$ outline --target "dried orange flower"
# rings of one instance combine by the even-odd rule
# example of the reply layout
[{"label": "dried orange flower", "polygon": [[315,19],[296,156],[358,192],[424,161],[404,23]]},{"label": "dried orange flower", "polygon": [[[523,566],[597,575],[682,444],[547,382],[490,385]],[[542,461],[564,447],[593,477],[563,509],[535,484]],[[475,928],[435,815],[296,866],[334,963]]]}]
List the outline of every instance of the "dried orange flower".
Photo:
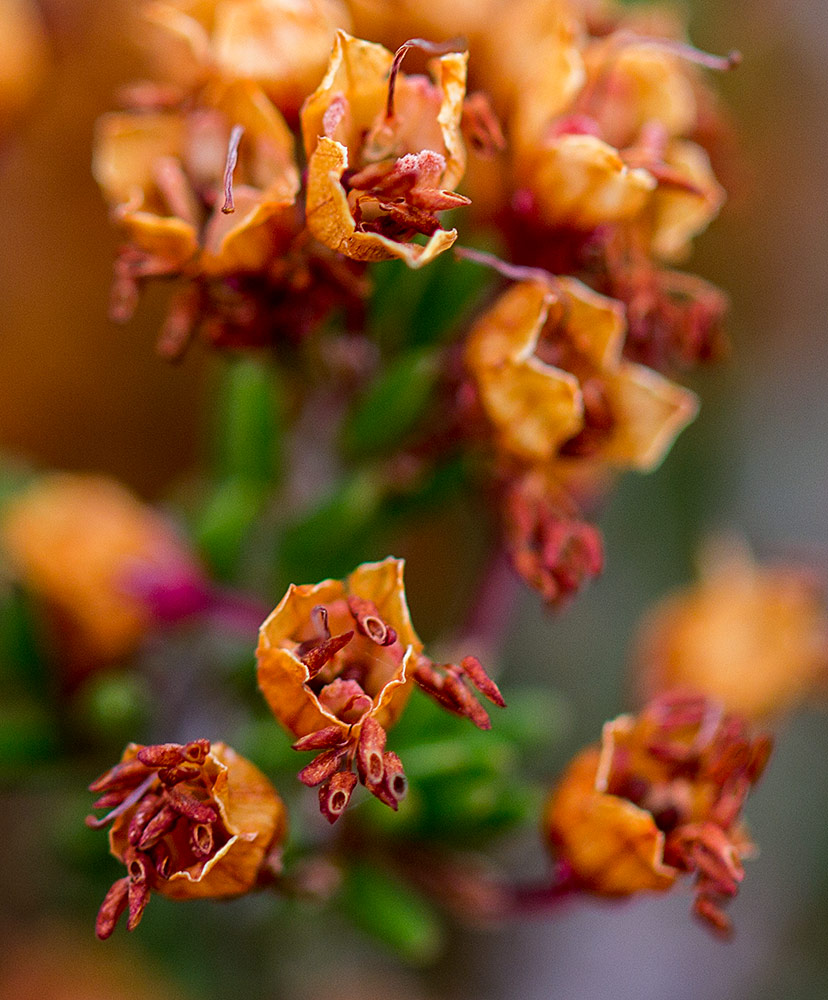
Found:
[{"label": "dried orange flower", "polygon": [[166,521],[117,482],[103,477],[67,474],[55,474],[41,479],[5,507],[0,524],[0,536],[6,554],[26,587],[53,611],[66,641],[67,653],[82,669],[131,654],[155,622],[177,619],[205,607],[208,585],[191,552]]},{"label": "dried orange flower", "polygon": [[784,713],[823,684],[828,676],[828,619],[824,597],[814,579],[802,568],[758,565],[743,547],[718,545],[705,554],[700,582],[667,598],[650,611],[640,626],[633,659],[640,686],[650,695],[670,686],[688,685],[713,697],[729,710],[747,718],[764,720]]},{"label": "dried orange flower", "polygon": [[466,686],[466,679],[497,705],[504,705],[499,692],[475,657],[466,657],[460,666],[444,665],[442,671],[426,657],[411,622],[404,590],[402,560],[392,559],[360,565],[345,581],[327,580],[315,585],[291,585],[284,598],[262,625],[257,653],[259,686],[276,717],[288,731],[299,738],[293,749],[322,751],[298,776],[310,787],[319,786],[320,810],[332,823],[342,814],[359,779],[378,799],[396,810],[407,789],[403,767],[397,755],[385,750],[387,731],[400,717],[415,682],[447,709],[470,719],[481,728],[490,728],[488,716]]},{"label": "dried orange flower", "polygon": [[467,343],[466,362],[477,384],[483,407],[494,428],[500,450],[532,465],[545,465],[577,457],[597,460],[613,466],[651,470],[659,464],[679,432],[694,418],[698,404],[695,395],[648,368],[622,360],[625,324],[622,306],[571,278],[556,278],[553,283],[522,281],[510,288],[474,326]]},{"label": "dried orange flower", "polygon": [[103,818],[88,817],[87,825],[97,829],[111,823],[109,837],[111,853],[127,867],[127,876],[113,883],[98,913],[96,932],[101,940],[110,936],[124,910],[128,910],[128,931],[137,927],[152,891],[174,899],[235,897],[253,890],[260,878],[272,877],[280,868],[279,848],[286,835],[285,806],[268,780],[256,767],[225,744],[201,739],[182,745],[173,743],[148,746],[128,745],[119,764],[92,783],[89,790],[101,794],[94,807],[109,810]]},{"label": "dried orange flower", "polygon": [[304,227],[301,204],[296,201],[300,183],[294,156],[294,138],[282,116],[256,84],[246,81],[227,84],[213,82],[194,98],[166,100],[163,88],[138,84],[127,95],[135,110],[100,118],[94,160],[94,171],[126,240],[116,259],[111,311],[113,319],[124,322],[134,313],[142,283],[157,277],[181,278],[157,346],[166,357],[179,357],[197,333],[217,347],[265,347],[284,339],[297,340],[313,329],[336,306],[361,302],[367,291],[356,266],[315,241]]},{"label": "dried orange flower", "polygon": [[524,88],[517,99],[511,125],[515,141],[515,177],[529,193],[544,224],[590,230],[606,224],[643,223],[651,228],[651,251],[657,256],[672,260],[687,255],[691,238],[706,227],[722,205],[724,194],[713,176],[705,150],[688,140],[698,126],[700,85],[693,63],[726,70],[737,63],[735,55],[721,59],[699,52],[676,37],[658,37],[648,33],[661,28],[680,33],[678,25],[647,25],[647,20],[624,14],[598,38],[560,28],[553,51],[558,62],[571,67],[568,85],[555,88]]},{"label": "dried orange flower", "polygon": [[98,122],[93,167],[95,175],[136,260],[135,275],[180,273],[217,275],[264,269],[272,255],[294,235],[295,225],[292,209],[300,182],[294,159],[293,138],[281,115],[254,83],[214,85],[202,91],[197,104],[106,114]]},{"label": "dried orange flower", "polygon": [[719,933],[728,934],[731,925],[721,906],[736,893],[745,873],[741,862],[753,852],[753,846],[739,819],[746,797],[766,765],[772,747],[768,737],[750,738],[744,721],[701,695],[673,690],[654,699],[638,716],[625,715],[605,725],[600,746],[584,749],[569,766],[546,806],[543,824],[545,835],[576,886],[604,896],[626,896],[642,891],[666,891],[685,873],[695,877],[694,914]]},{"label": "dried orange flower", "polygon": [[349,28],[350,20],[346,7],[340,0],[209,0],[195,5],[188,0],[151,0],[141,8],[143,27],[149,29],[145,44],[163,79],[188,88],[198,86],[217,76],[228,81],[249,80],[256,82],[283,113],[292,117],[297,114],[304,99],[319,83],[325,70],[337,28]]},{"label": "dried orange flower", "polygon": [[[467,53],[451,52],[435,62],[435,83],[421,76],[407,76],[399,72],[399,64],[408,46],[403,46],[396,57],[384,48],[339,31],[324,80],[306,102],[301,115],[308,170],[306,210],[308,229],[325,245],[356,260],[368,261],[401,258],[411,267],[421,267],[455,242],[456,230],[442,230],[437,213],[468,203],[468,199],[453,192],[465,170],[465,152],[459,128],[465,91]],[[424,246],[410,241],[417,233],[429,237]],[[412,44],[429,46],[415,39]]]}]

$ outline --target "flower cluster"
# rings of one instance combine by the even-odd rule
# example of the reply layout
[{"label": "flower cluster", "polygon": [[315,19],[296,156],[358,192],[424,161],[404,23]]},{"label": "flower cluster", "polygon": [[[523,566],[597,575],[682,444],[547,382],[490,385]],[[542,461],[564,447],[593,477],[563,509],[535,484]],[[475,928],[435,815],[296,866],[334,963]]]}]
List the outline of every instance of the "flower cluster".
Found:
[{"label": "flower cluster", "polygon": [[[496,227],[510,261],[496,266],[518,283],[475,319],[463,347],[465,375],[445,366],[448,388],[443,422],[461,431],[429,446],[427,460],[437,462],[447,448],[487,441],[508,550],[517,573],[554,604],[602,569],[601,536],[581,511],[601,500],[613,469],[654,469],[698,408],[694,394],[671,381],[676,368],[721,355],[724,296],[696,277],[671,269],[720,209],[725,195],[710,166],[720,119],[700,70],[736,65],[691,48],[675,16],[556,0],[496,1],[451,11],[438,3],[395,5],[393,15],[374,3],[265,0],[197,5],[166,0],[142,6],[157,79],[125,91],[127,110],[100,119],[95,156],[96,175],[124,239],[115,267],[113,315],[123,320],[135,309],[140,285],[150,278],[173,278],[178,285],[159,344],[163,354],[178,356],[196,333],[216,346],[251,348],[298,343],[337,309],[357,328],[370,292],[370,265],[393,257],[420,269],[457,242],[459,230],[445,226],[440,214],[458,208],[473,240],[480,226]],[[431,58],[430,77],[402,72],[403,59],[413,48]],[[448,40],[463,31],[468,48]],[[467,71],[476,89],[467,95]]]},{"label": "flower cluster", "polygon": [[668,597],[650,610],[639,629],[632,659],[638,687],[646,695],[674,686],[688,686],[704,692],[740,716],[765,722],[780,716],[823,687],[828,676],[828,615],[823,591],[813,572],[796,565],[764,566],[756,563],[742,545],[720,543],[710,546],[704,554],[701,579],[692,587]]},{"label": "flower cluster", "polygon": [[[161,79],[128,87],[122,94],[126,110],[105,115],[98,123],[93,170],[124,240],[116,261],[111,313],[119,321],[131,317],[143,282],[158,277],[179,283],[158,345],[163,355],[178,357],[196,333],[218,347],[262,347],[298,340],[317,327],[333,308],[358,309],[367,293],[363,262],[399,257],[417,268],[451,245],[457,232],[442,230],[437,213],[468,202],[454,191],[466,166],[459,124],[465,90],[466,54],[450,52],[437,60],[434,81],[399,72],[401,57],[341,30],[350,22],[341,4],[305,0],[299,3],[252,2],[208,5],[197,13],[174,3],[147,3],[142,9]],[[306,180],[301,183],[298,143],[307,161]],[[411,240],[420,232],[431,238],[425,248]],[[301,105],[301,137],[293,132]]]},{"label": "flower cluster", "polygon": [[[151,0],[138,11],[156,77],[122,91],[123,108],[98,120],[93,169],[123,241],[116,258],[111,314],[128,319],[146,282],[161,278],[176,286],[158,347],[177,358],[195,337],[222,349],[292,348],[280,361],[292,377],[286,425],[295,431],[291,461],[323,432],[330,451],[307,479],[320,496],[342,470],[344,487],[328,504],[296,514],[304,489],[288,489],[268,525],[278,562],[318,530],[317,553],[325,554],[387,501],[404,500],[452,466],[472,489],[491,484],[511,566],[548,604],[560,604],[603,568],[603,539],[590,517],[618,472],[655,470],[698,409],[698,397],[678,382],[681,369],[722,355],[724,295],[676,267],[724,202],[714,171],[721,121],[701,71],[736,65],[692,49],[672,14],[576,0],[485,0],[459,4],[338,0]],[[546,806],[544,828],[567,886],[611,897],[667,890],[686,874],[695,879],[695,913],[722,934],[730,929],[723,906],[737,891],[752,846],[740,818],[745,799],[767,763],[771,742],[748,727],[788,690],[778,680],[785,670],[804,688],[825,667],[827,643],[823,612],[797,584],[740,570],[659,612],[645,647],[651,700],[641,712],[606,724],[601,743],[575,758]],[[474,655],[447,664],[429,659],[411,621],[403,581],[403,560],[361,563],[347,578],[291,586],[260,627],[256,659],[259,690],[298,751],[314,754],[298,775],[331,825],[343,815],[359,784],[395,812],[409,789],[403,761],[387,744],[415,689],[484,731],[492,725],[478,695],[503,708],[500,690]],[[128,868],[100,907],[98,935],[107,938],[125,909],[134,929],[152,891],[174,898],[240,895],[274,880],[286,827],[284,806],[266,778],[225,743],[129,745],[120,764],[93,783],[114,854]],[[42,484],[10,506],[2,525],[5,545],[21,579],[79,633],[75,647],[108,660],[132,650],[152,624],[213,607],[217,593],[187,548],[129,494],[105,481],[66,477]],[[370,338],[366,316],[379,261],[413,282],[441,255],[429,296],[460,259],[492,268],[509,286],[489,289],[440,328]],[[738,621],[760,617],[770,635],[737,644]],[[768,656],[767,691],[743,679],[760,652]],[[325,841],[349,848],[362,832],[349,820]],[[471,247],[484,230],[495,233],[500,257]],[[489,624],[490,601],[482,599],[472,619],[486,637]],[[350,462],[371,489],[349,491],[344,471]],[[335,385],[319,410],[318,369]],[[429,295],[417,310],[417,322],[428,327]],[[256,483],[272,478],[254,458]]]},{"label": "flower cluster", "polygon": [[714,701],[688,691],[671,691],[654,698],[638,716],[625,715],[605,725],[600,745],[584,750],[572,761],[546,805],[543,831],[575,886],[600,895],[622,897],[645,891],[668,891],[684,873],[693,876],[695,883],[694,913],[718,933],[728,934],[731,925],[721,906],[736,893],[745,873],[741,861],[752,854],[754,848],[739,818],[751,786],[759,779],[770,755],[771,743],[767,736],[751,737],[744,719],[726,712]]}]

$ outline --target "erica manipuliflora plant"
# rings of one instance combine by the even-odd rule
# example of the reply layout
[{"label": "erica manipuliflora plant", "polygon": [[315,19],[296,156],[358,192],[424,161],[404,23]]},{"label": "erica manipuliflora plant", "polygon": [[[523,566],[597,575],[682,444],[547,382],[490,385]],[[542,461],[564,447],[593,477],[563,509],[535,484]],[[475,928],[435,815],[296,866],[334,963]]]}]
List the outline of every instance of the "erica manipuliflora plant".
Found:
[{"label": "erica manipuliflora plant", "polygon": [[[96,896],[98,937],[141,923],[151,894],[176,901],[252,897],[235,908],[244,954],[273,939],[305,975],[305,904],[328,908],[417,964],[434,959],[444,942],[444,916],[488,923],[555,907],[564,898],[626,898],[691,885],[694,915],[724,938],[753,844],[742,819],[747,800],[770,760],[771,738],[754,728],[818,690],[828,661],[824,602],[799,570],[768,570],[743,555],[713,558],[698,585],[658,606],[645,621],[633,660],[641,706],[605,724],[600,741],[578,752],[556,779],[544,762],[560,752],[571,708],[547,681],[565,686],[567,665],[549,619],[533,688],[509,680],[528,646],[509,620],[521,584],[562,611],[615,555],[597,523],[620,475],[656,471],[704,403],[685,383],[689,370],[726,354],[726,295],[684,267],[696,241],[725,205],[726,122],[710,80],[740,61],[694,49],[677,12],[582,0],[374,1],[357,0],[140,0],[129,29],[145,56],[145,78],[125,85],[95,127],[92,168],[117,238],[109,315],[125,323],[160,301],[159,353],[169,360],[204,351],[212,438],[198,467],[178,475],[167,497],[175,522],[113,478],[79,473],[0,475],[1,599],[13,623],[0,629],[0,668],[9,649],[27,665],[19,699],[58,734],[40,745],[90,775],[121,755],[93,784],[92,832],[106,828],[119,876]],[[552,875],[525,886],[522,855],[496,841],[541,825],[537,854]],[[583,685],[605,683],[608,665],[590,658]],[[142,932],[152,940],[152,920],[186,920],[154,903]],[[619,625],[601,604],[593,640]],[[313,947],[328,951],[319,909],[313,911]]]}]

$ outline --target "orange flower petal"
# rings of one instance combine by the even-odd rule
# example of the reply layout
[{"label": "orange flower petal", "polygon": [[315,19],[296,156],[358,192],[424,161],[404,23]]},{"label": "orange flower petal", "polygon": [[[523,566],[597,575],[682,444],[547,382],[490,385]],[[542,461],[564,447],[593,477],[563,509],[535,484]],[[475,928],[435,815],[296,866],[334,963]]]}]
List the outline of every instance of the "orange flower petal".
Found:
[{"label": "orange flower petal", "polygon": [[579,754],[568,767],[545,811],[544,828],[551,843],[571,866],[577,878],[592,891],[602,895],[621,896],[643,891],[663,891],[670,888],[679,873],[663,862],[664,835],[656,826],[651,814],[627,801],[600,791],[596,786],[600,754],[598,748],[590,748]]}]

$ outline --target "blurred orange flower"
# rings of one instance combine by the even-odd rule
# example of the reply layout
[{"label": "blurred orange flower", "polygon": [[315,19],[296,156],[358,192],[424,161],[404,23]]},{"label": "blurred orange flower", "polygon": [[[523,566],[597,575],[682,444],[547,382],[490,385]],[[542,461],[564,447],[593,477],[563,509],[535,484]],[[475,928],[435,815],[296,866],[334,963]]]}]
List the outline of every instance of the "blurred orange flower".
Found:
[{"label": "blurred orange flower", "polygon": [[764,720],[786,712],[828,680],[828,619],[824,595],[806,570],[791,566],[763,566],[756,563],[742,546],[719,544],[703,554],[701,579],[694,585],[666,598],[648,613],[639,629],[632,657],[638,686],[649,696],[671,686],[686,685],[703,692],[744,717]]},{"label": "blurred orange flower", "polygon": [[96,931],[101,940],[110,936],[124,910],[128,910],[128,931],[137,927],[152,891],[174,899],[236,896],[252,890],[260,879],[277,873],[280,863],[278,850],[286,835],[286,813],[282,801],[268,780],[257,768],[225,744],[201,739],[186,744],[128,745],[120,763],[90,785],[90,790],[101,794],[94,807],[109,810],[103,818],[88,817],[87,824],[97,829],[110,823],[110,852],[127,867],[128,875],[114,883],[99,910]]},{"label": "blurred orange flower", "polygon": [[345,4],[337,0],[207,0],[196,5],[189,0],[151,0],[141,8],[143,41],[162,79],[189,88],[197,87],[215,77],[228,81],[250,80],[258,84],[283,113],[294,119],[307,95],[319,84],[329,57],[337,28],[349,28],[350,20]]},{"label": "blurred orange flower", "polygon": [[701,695],[675,691],[659,695],[637,716],[625,715],[605,725],[600,746],[584,749],[569,766],[546,805],[543,823],[544,833],[573,880],[581,888],[604,896],[626,896],[642,891],[665,891],[684,873],[695,876],[695,914],[717,932],[728,933],[731,925],[721,906],[736,893],[744,875],[742,862],[754,849],[739,817],[750,787],[759,779],[771,751],[768,737],[750,738],[744,721]]},{"label": "blurred orange flower", "polygon": [[201,92],[196,106],[114,113],[99,118],[93,163],[94,173],[131,248],[140,256],[135,265],[136,274],[225,274],[240,270],[254,271],[266,268],[271,256],[294,235],[295,223],[292,208],[300,185],[292,136],[281,115],[255,84],[243,82],[225,85],[212,85]]},{"label": "blurred orange flower", "polygon": [[0,136],[4,136],[33,98],[44,75],[48,61],[46,37],[36,3],[26,0],[0,0]]},{"label": "blurred orange flower", "polygon": [[117,482],[103,477],[54,473],[39,480],[7,505],[0,519],[0,537],[4,551],[23,584],[53,613],[64,655],[78,673],[131,654],[155,623],[178,618],[202,608],[206,595],[205,577],[190,550],[163,518]]},{"label": "blurred orange flower", "polygon": [[[397,71],[405,45],[396,59],[387,49],[339,31],[324,80],[304,105],[301,116],[305,150],[308,158],[307,225],[320,242],[356,260],[371,261],[399,257],[411,267],[421,267],[454,243],[457,231],[441,229],[437,213],[468,203],[466,198],[453,192],[465,170],[465,152],[459,128],[465,91],[467,53],[450,53],[435,60],[435,83],[421,76],[407,76]],[[410,241],[416,233],[429,237],[424,247]]]}]

